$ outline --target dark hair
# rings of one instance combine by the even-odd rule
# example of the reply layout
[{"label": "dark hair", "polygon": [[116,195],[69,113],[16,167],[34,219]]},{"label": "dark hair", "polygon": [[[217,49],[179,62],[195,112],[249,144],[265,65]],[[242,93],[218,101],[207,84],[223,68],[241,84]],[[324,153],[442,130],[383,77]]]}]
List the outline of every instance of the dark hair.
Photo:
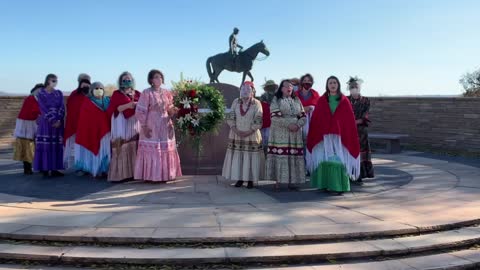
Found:
[{"label": "dark hair", "polygon": [[328,84],[329,80],[333,79],[336,80],[336,81],[338,85],[337,94],[338,92],[337,99],[338,100],[340,100],[343,95],[343,93],[341,91],[341,85],[339,79],[335,76],[331,76],[327,79],[326,84],[326,94],[328,98],[330,96],[330,92],[328,88]]},{"label": "dark hair", "polygon": [[[289,79],[285,79],[281,81],[277,90],[275,94],[275,97],[276,95],[277,99],[279,99],[283,98],[283,93],[282,91],[283,83],[287,82],[291,84],[291,81]],[[296,96],[294,92],[292,91],[291,97],[294,98],[296,98]]]},{"label": "dark hair", "polygon": [[48,74],[45,79],[44,83],[44,87],[48,87],[49,84],[48,83],[50,79],[57,79],[57,76],[54,74]]},{"label": "dark hair", "polygon": [[40,88],[44,88],[44,84],[40,83],[36,84],[31,90],[30,93],[32,94],[36,89]]},{"label": "dark hair", "polygon": [[306,75],[301,76],[300,80],[300,84],[304,82],[303,81],[306,77],[310,77],[310,78],[312,82],[313,85],[314,83],[314,79],[312,75],[308,73],[304,74]]},{"label": "dark hair", "polygon": [[148,81],[149,85],[152,85],[152,80],[156,74],[159,74],[162,78],[163,84],[165,81],[164,76],[162,72],[161,71],[156,69],[152,69],[148,74]]}]

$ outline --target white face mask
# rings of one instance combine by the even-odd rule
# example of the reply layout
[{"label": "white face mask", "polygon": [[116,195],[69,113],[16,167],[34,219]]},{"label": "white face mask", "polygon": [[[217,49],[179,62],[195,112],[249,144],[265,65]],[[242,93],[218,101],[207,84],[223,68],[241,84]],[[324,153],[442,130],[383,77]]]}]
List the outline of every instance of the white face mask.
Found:
[{"label": "white face mask", "polygon": [[93,90],[93,92],[94,96],[99,97],[103,96],[104,94],[104,90],[102,89],[97,89]]},{"label": "white face mask", "polygon": [[351,88],[350,91],[351,94],[354,95],[359,95],[360,93],[360,89],[356,88]]}]

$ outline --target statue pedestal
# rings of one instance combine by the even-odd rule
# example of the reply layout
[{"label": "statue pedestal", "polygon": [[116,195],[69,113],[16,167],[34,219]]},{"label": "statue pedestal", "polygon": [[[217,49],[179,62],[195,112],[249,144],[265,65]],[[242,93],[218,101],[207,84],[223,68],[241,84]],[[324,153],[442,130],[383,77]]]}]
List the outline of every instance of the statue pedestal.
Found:
[{"label": "statue pedestal", "polygon": [[[218,134],[207,134],[202,138],[201,143],[203,149],[199,156],[192,143],[186,139],[182,143],[178,148],[182,169],[184,175],[221,175],[223,166],[224,159],[228,143],[228,136],[230,129],[228,125],[225,122],[219,126]],[[232,85],[220,83],[213,84],[208,84],[219,90],[224,96],[226,108],[230,108],[232,103],[235,98],[239,97],[239,88]]]}]

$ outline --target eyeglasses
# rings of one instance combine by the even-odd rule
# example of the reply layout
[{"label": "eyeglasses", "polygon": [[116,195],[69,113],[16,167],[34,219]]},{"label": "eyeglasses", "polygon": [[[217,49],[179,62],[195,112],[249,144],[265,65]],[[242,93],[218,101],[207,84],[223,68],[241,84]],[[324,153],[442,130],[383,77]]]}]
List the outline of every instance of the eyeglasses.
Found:
[{"label": "eyeglasses", "polygon": [[93,90],[105,90],[102,88],[96,88]]},{"label": "eyeglasses", "polygon": [[132,81],[133,80],[125,79],[121,81],[123,82],[121,83],[131,83]]},{"label": "eyeglasses", "polygon": [[56,83],[58,81],[56,80],[51,80],[52,83]]}]

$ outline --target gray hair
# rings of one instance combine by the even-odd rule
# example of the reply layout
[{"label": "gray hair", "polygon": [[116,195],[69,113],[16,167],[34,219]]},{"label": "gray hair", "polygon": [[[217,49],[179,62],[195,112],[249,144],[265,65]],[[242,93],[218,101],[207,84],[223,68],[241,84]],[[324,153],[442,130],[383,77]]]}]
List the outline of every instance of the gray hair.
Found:
[{"label": "gray hair", "polygon": [[120,90],[123,90],[121,86],[122,81],[122,77],[127,76],[125,75],[129,75],[132,79],[132,83],[133,85],[132,89],[136,88],[135,87],[135,80],[133,76],[130,72],[126,71],[125,71],[121,73],[118,79],[118,86]]},{"label": "gray hair", "polygon": [[81,73],[80,75],[79,73],[78,79],[77,79],[80,84],[80,80],[81,81],[85,79],[89,81],[91,81],[91,77],[87,74],[85,73]]}]

